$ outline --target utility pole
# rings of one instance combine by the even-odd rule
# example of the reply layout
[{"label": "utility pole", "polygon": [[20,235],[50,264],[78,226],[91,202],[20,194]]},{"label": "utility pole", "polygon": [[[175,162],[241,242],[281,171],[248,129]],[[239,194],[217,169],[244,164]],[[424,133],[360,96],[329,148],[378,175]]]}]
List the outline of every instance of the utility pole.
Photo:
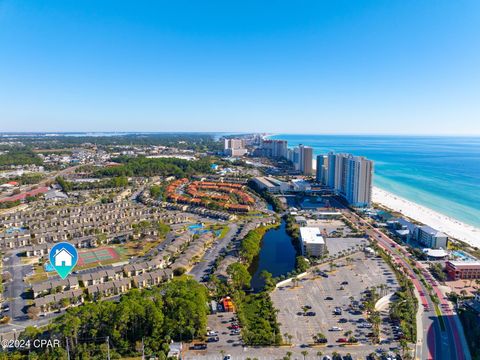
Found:
[{"label": "utility pole", "polygon": [[69,339],[70,338],[66,337],[66,345],[67,355],[67,359],[70,360],[70,354],[69,343]]},{"label": "utility pole", "polygon": [[110,350],[109,341],[109,337],[108,335],[106,339],[107,345],[107,360],[110,360]]}]

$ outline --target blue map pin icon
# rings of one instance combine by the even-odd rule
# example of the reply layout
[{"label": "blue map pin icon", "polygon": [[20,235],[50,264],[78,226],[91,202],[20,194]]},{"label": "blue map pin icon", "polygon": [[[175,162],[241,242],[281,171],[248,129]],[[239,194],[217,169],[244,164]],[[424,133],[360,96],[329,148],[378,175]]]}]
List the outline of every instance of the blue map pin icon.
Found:
[{"label": "blue map pin icon", "polygon": [[78,259],[78,253],[75,247],[69,243],[65,242],[60,242],[55,245],[50,251],[49,256],[50,263],[62,279],[65,279],[71,272],[77,263]]}]

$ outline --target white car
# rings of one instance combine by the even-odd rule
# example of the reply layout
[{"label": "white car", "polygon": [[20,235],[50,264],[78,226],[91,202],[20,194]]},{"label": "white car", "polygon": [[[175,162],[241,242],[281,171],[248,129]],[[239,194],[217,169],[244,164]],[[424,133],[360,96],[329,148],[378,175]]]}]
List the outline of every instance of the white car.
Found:
[{"label": "white car", "polygon": [[207,336],[217,336],[218,334],[218,332],[213,330],[207,332]]},{"label": "white car", "polygon": [[335,326],[329,329],[331,331],[340,331],[344,330],[340,327]]}]

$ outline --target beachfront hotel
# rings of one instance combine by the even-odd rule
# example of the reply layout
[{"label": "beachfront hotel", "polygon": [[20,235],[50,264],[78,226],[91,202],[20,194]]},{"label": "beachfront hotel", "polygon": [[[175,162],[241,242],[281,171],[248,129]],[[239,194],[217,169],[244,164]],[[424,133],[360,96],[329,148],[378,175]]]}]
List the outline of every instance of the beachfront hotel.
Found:
[{"label": "beachfront hotel", "polygon": [[[356,156],[349,154],[340,154],[330,153],[323,159],[320,154],[317,158],[317,182],[320,173],[321,179],[320,183],[327,186],[335,191],[339,195],[343,196],[352,206],[361,207],[369,207],[371,203],[373,172],[373,161],[369,160],[364,157]],[[324,160],[324,167],[319,174],[318,167],[318,161]]]}]

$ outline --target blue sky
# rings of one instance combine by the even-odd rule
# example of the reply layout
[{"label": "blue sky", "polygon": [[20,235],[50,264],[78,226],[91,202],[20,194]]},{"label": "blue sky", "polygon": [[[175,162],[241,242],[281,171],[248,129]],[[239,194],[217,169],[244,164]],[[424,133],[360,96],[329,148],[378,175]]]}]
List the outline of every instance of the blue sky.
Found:
[{"label": "blue sky", "polygon": [[397,0],[231,1],[196,1],[0,0],[0,131],[250,131],[312,133],[480,134],[480,0]]}]

